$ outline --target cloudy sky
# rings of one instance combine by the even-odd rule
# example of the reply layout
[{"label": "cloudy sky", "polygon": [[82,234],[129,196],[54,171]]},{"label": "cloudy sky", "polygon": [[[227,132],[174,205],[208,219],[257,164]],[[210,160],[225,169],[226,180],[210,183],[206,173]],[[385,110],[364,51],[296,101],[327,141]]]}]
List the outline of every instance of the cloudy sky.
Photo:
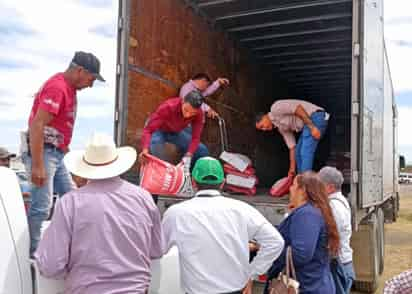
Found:
[{"label": "cloudy sky", "polygon": [[[75,50],[81,50],[93,52],[101,59],[103,75],[108,83],[95,82],[95,88],[84,90],[78,94],[79,99],[78,115],[73,138],[72,149],[84,147],[85,138],[95,130],[112,133],[115,86],[116,36],[117,1],[105,0],[44,0],[38,1],[0,0],[0,127],[1,131],[0,146],[5,146],[14,151],[18,151],[19,142],[18,132],[26,128],[27,120],[32,103],[33,95],[47,78],[54,73],[65,69]],[[385,33],[392,75],[399,111],[399,136],[400,152],[407,156],[407,161],[412,163],[412,137],[409,133],[412,123],[412,81],[411,77],[412,61],[412,0],[385,0]]]},{"label": "cloudy sky", "polygon": [[39,88],[45,80],[55,73],[66,69],[75,51],[80,50],[92,52],[102,61],[102,74],[108,82],[102,83],[96,81],[93,88],[85,89],[78,93],[78,109],[72,147],[74,149],[84,146],[85,139],[95,130],[113,133],[113,116],[115,89],[116,37],[117,1],[107,0],[44,0],[38,1],[6,0],[0,0],[0,128],[1,132],[0,146],[5,146],[14,151],[18,151],[19,145],[19,131],[27,128],[27,121],[33,101],[33,95]]}]

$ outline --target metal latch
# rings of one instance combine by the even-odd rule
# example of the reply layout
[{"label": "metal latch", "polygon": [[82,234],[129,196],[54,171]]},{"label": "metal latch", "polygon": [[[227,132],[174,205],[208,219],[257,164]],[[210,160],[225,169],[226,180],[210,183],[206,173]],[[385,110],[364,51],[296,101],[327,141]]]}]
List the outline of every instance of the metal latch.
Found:
[{"label": "metal latch", "polygon": [[360,44],[358,43],[354,43],[353,50],[353,56],[355,57],[359,57],[360,55]]},{"label": "metal latch", "polygon": [[359,102],[353,102],[352,105],[352,114],[355,115],[359,115],[360,111],[359,107],[359,105],[360,107]]},{"label": "metal latch", "polygon": [[121,64],[117,64],[116,69],[116,74],[119,75],[121,74],[121,66],[122,68]]},{"label": "metal latch", "polygon": [[124,24],[123,26],[124,22],[124,18],[123,17],[119,17],[118,22],[118,30],[122,30],[124,28]]},{"label": "metal latch", "polygon": [[119,118],[119,112],[117,108],[114,113],[114,118],[115,122],[118,122]]},{"label": "metal latch", "polygon": [[359,172],[357,170],[353,170],[352,173],[352,182],[356,184],[359,183]]}]

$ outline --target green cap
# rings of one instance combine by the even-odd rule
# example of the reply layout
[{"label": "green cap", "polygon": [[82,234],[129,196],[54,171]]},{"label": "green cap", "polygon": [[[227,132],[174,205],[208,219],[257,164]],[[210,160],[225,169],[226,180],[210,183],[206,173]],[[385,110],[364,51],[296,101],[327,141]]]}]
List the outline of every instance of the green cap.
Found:
[{"label": "green cap", "polygon": [[194,167],[192,171],[192,176],[195,181],[200,184],[218,185],[222,183],[224,179],[224,172],[221,163],[216,159],[212,157],[204,157],[197,160]]}]

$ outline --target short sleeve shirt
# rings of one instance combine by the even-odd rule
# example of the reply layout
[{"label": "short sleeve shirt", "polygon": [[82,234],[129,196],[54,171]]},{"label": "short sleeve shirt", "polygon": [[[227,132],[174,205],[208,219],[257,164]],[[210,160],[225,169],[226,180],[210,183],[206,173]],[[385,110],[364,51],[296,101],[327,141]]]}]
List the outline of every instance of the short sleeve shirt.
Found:
[{"label": "short sleeve shirt", "polygon": [[51,144],[63,150],[66,150],[71,141],[77,108],[76,90],[64,77],[63,73],[58,73],[47,80],[37,93],[36,93],[29,120],[29,125],[31,125],[33,120],[39,109],[41,109],[53,115],[53,118],[49,124],[44,128],[44,142]]},{"label": "short sleeve shirt", "polygon": [[286,99],[284,100],[278,100],[271,106],[271,110],[268,114],[274,126],[278,129],[280,133],[283,137],[289,149],[294,147],[296,144],[296,140],[294,134],[296,132],[300,132],[304,125],[303,121],[299,117],[295,115],[296,108],[300,105],[303,107],[310,117],[314,112],[324,109],[316,105],[306,101],[293,99]]}]

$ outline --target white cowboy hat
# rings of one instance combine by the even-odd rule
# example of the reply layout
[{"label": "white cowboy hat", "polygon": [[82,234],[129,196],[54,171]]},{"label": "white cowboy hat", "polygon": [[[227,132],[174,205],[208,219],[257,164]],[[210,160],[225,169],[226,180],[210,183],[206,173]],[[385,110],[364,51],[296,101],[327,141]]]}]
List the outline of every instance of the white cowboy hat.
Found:
[{"label": "white cowboy hat", "polygon": [[64,162],[67,169],[73,174],[86,179],[104,179],[118,176],[130,169],[135,162],[137,157],[136,150],[132,147],[127,146],[116,148],[114,141],[110,136],[103,134],[94,134],[86,145],[86,149],[81,151],[71,151],[66,154],[64,158]]}]

